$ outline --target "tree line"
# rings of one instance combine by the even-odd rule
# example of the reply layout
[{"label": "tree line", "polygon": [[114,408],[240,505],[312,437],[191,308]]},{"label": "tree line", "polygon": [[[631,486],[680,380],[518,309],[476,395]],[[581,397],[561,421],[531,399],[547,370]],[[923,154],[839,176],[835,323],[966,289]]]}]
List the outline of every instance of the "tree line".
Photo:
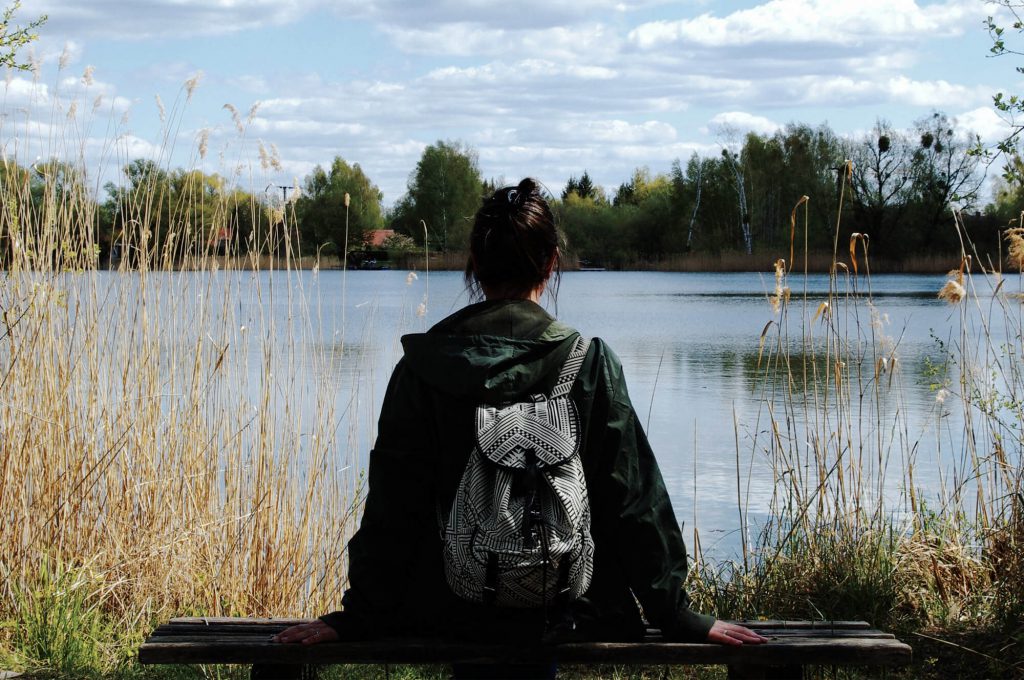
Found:
[{"label": "tree line", "polygon": [[655,174],[641,167],[609,197],[591,183],[586,173],[569,181],[558,205],[570,246],[581,258],[614,266],[640,261],[655,261],[680,253],[785,252],[796,237],[813,252],[831,252],[836,246],[837,224],[842,244],[854,233],[868,234],[873,254],[897,260],[916,255],[958,252],[960,246],[952,208],[957,207],[972,236],[990,248],[998,237],[998,228],[1015,209],[1012,192],[998,191],[997,200],[982,209],[980,193],[984,179],[979,157],[971,152],[976,141],[941,112],[918,121],[910,130],[899,130],[881,120],[861,139],[840,138],[826,125],[791,124],[772,134],[749,133],[737,144],[723,144],[718,154],[677,160],[666,173]]},{"label": "tree line", "polygon": [[[935,112],[903,130],[879,120],[871,131],[855,139],[840,137],[828,125],[791,124],[773,133],[726,137],[716,154],[677,159],[665,173],[639,167],[612,192],[594,183],[586,169],[569,177],[551,204],[566,238],[566,253],[583,261],[610,267],[626,267],[686,253],[776,253],[789,249],[796,221],[810,251],[831,252],[836,244],[837,219],[842,243],[854,232],[869,235],[872,254],[897,260],[915,255],[957,253],[961,247],[952,207],[959,207],[969,237],[990,253],[997,249],[999,229],[1020,212],[1024,196],[1019,179],[998,180],[994,199],[983,207],[980,193],[984,177],[976,139],[944,114]],[[84,187],[83,170],[60,162],[38,163],[26,168],[6,162],[1,169],[6,195],[32,202],[41,215],[52,203],[75,203],[75,218],[89,223],[104,259],[131,257],[119,243],[132,233],[135,253],[144,231],[145,245],[160,262],[170,266],[200,249],[224,254],[277,253],[336,255],[364,248],[375,229],[395,230],[384,249],[463,251],[477,206],[501,181],[482,178],[475,150],[460,142],[440,141],[426,147],[409,177],[406,193],[387,210],[381,192],[359,165],[337,157],[327,166],[317,166],[284,204],[274,184],[262,192],[244,191],[216,174],[181,169],[167,170],[150,160],[138,159],[125,165],[121,182],[106,184],[104,200],[96,201]],[[0,228],[0,256],[14,244],[11,219]]]}]

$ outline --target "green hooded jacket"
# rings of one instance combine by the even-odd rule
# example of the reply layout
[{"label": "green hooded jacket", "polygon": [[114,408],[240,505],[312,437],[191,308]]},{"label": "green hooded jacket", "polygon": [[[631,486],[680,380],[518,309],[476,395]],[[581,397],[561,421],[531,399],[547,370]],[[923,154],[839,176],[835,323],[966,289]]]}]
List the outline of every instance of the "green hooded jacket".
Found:
[{"label": "green hooded jacket", "polygon": [[444,577],[438,510],[450,507],[474,442],[475,406],[522,400],[526,395],[549,392],[578,334],[529,300],[496,300],[469,305],[424,333],[403,336],[404,356],[393,372],[380,414],[378,436],[370,456],[367,497],[360,527],[349,543],[349,587],[343,598],[343,610],[321,617],[344,638],[404,634],[488,639],[511,636],[525,640],[551,639],[552,625],[570,633],[560,639],[628,640],[641,638],[645,629],[638,603],[648,621],[672,639],[703,641],[715,619],[692,612],[682,584],[687,572],[686,550],[657,463],[629,399],[620,361],[600,339],[594,339],[570,395],[580,411],[582,426],[581,452],[592,515],[591,530],[595,545],[594,577],[584,597],[570,604],[567,611],[505,609],[465,602],[451,593]]}]

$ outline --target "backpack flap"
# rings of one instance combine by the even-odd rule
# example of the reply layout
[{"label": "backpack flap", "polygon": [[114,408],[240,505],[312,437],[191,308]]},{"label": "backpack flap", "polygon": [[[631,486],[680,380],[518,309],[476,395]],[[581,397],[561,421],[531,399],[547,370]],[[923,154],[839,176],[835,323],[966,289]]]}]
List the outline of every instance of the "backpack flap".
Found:
[{"label": "backpack flap", "polygon": [[579,452],[579,417],[574,403],[565,396],[556,399],[516,403],[502,407],[478,406],[476,416],[476,441],[480,452],[494,464],[511,469],[525,469],[530,455],[535,456],[537,466],[543,468],[562,464]]}]

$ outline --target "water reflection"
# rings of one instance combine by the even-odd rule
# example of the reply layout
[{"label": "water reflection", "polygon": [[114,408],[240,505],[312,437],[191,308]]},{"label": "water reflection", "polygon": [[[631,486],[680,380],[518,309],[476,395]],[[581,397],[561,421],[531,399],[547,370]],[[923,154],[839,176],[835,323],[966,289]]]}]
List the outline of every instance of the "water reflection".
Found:
[{"label": "water reflection", "polygon": [[[679,520],[702,531],[704,549],[725,556],[738,548],[739,505],[745,506],[752,526],[767,517],[780,445],[804,452],[813,446],[815,433],[805,422],[836,417],[816,396],[826,393],[825,367],[834,364],[824,342],[825,328],[799,320],[801,310],[813,311],[828,292],[828,277],[814,274],[805,282],[794,282],[790,316],[774,315],[765,298],[774,281],[756,274],[699,274],[584,272],[563,275],[558,301],[545,301],[550,311],[588,336],[602,337],[622,360],[632,400],[656,452]],[[224,352],[219,389],[237,391],[241,408],[250,410],[263,399],[270,371],[278,372],[272,399],[309,414],[308,421],[326,417],[333,421],[337,456],[364,463],[375,433],[376,418],[391,370],[401,356],[401,335],[421,331],[469,302],[460,273],[443,272],[408,280],[405,272],[371,271],[348,272],[325,271],[153,274],[144,288],[135,277],[103,272],[90,281],[96,288],[70,306],[111,299],[135,302],[111,311],[110,332],[129,333],[141,323],[138,302],[164,315],[161,356],[179,358],[199,351],[203,367],[213,365]],[[831,319],[841,336],[856,344],[861,360],[840,368],[851,399],[859,404],[849,437],[897,452],[912,452],[920,464],[915,484],[929,494],[969,473],[955,467],[962,444],[962,417],[950,402],[938,404],[931,365],[942,360],[936,337],[948,342],[956,337],[960,312],[934,298],[944,276],[887,276],[872,279],[873,307],[839,301]],[[903,492],[902,459],[894,460],[881,488],[863,493],[881,493],[897,502]],[[187,370],[166,361],[163,366],[170,395],[186,390]],[[889,365],[876,376],[880,356],[899,358],[895,373]],[[784,370],[778,355],[781,346],[788,348],[789,364]],[[762,352],[758,344],[766,324],[770,329]],[[811,475],[813,470],[794,467],[793,475]],[[806,331],[814,339],[806,346],[801,339]],[[426,312],[421,318],[416,309],[425,301]]]}]

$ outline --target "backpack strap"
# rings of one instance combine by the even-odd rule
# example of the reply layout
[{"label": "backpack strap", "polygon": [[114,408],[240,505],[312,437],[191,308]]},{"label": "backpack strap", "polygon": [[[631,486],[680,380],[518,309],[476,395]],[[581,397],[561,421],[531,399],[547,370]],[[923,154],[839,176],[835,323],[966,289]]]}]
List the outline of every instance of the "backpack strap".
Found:
[{"label": "backpack strap", "polygon": [[579,335],[556,381],[555,385],[549,395],[549,399],[567,395],[570,391],[578,375],[588,351],[591,340]]}]

